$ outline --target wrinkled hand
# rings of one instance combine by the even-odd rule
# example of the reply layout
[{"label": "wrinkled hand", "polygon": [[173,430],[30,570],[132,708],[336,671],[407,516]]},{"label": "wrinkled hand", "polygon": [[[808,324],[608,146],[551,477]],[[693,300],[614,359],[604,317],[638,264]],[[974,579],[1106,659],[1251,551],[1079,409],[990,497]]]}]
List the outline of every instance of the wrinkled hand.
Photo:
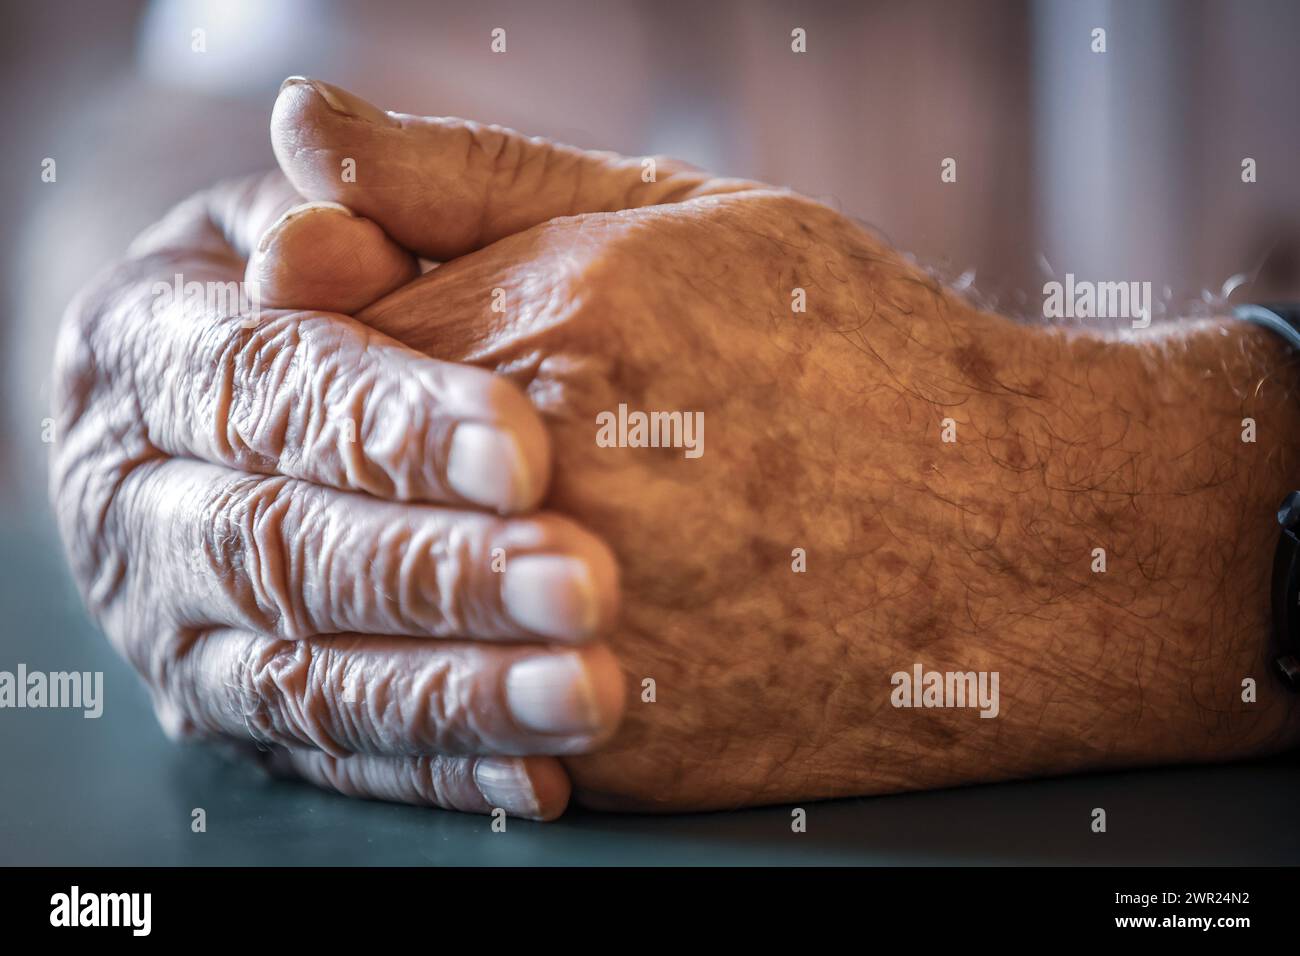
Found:
[{"label": "wrinkled hand", "polygon": [[[612,734],[623,708],[623,679],[609,650],[593,641],[611,626],[618,598],[617,569],[606,545],[569,519],[532,511],[548,490],[550,440],[532,404],[509,382],[477,368],[431,359],[343,315],[419,274],[415,262],[372,225],[329,206],[306,206],[278,174],[219,187],[185,202],[134,245],[125,261],[95,282],[69,309],[56,354],[54,401],[59,438],[53,449],[51,493],[71,564],[88,605],[114,644],[146,680],[163,726],[173,736],[214,737],[264,749],[275,768],[351,794],[548,818],[564,810],[570,783],[553,755],[584,752]],[[304,308],[240,315],[232,305],[245,273],[263,284],[264,305],[296,300]],[[280,262],[310,248],[311,267],[286,276]]]},{"label": "wrinkled hand", "polygon": [[[785,191],[707,176],[660,160],[648,182],[643,161],[571,149],[472,123],[385,113],[339,89],[295,80],[279,96],[271,130],[281,168],[304,197],[344,204],[414,253],[448,262],[358,313],[359,320],[424,354],[493,370],[526,391],[551,431],[557,469],[546,505],[600,532],[623,566],[623,609],[612,641],[629,678],[629,719],[600,753],[565,759],[580,798],[598,806],[679,809],[881,792],[1140,762],[1237,755],[1275,747],[1296,729],[1284,706],[1243,707],[1239,676],[1265,670],[1256,565],[1283,474],[1224,484],[1242,413],[1237,382],[1258,374],[1268,344],[1212,332],[1180,352],[1031,330],[971,308],[834,211]],[[1004,672],[1000,719],[986,720],[971,710],[901,710],[890,706],[891,675],[917,663],[938,671]],[[623,405],[633,412],[704,413],[702,456],[678,447],[604,447],[597,422]],[[1084,558],[1101,538],[1129,573],[1092,575]],[[1181,594],[1226,594],[1234,609],[1212,618]],[[961,422],[961,442],[940,441],[944,421]],[[284,275],[310,272],[310,258],[287,258]],[[1162,548],[1162,542],[1195,539],[1198,549]],[[355,182],[338,172],[352,158]]]},{"label": "wrinkled hand", "polygon": [[[273,143],[284,172],[305,197],[337,202],[375,221],[401,245],[429,258],[450,261],[359,313],[358,319],[424,353],[492,369],[525,389],[551,429],[558,464],[547,506],[597,527],[618,553],[624,573],[624,609],[613,639],[631,680],[629,721],[612,745],[590,758],[567,761],[587,801],[601,805],[674,808],[729,805],[861,791],[863,778],[827,773],[824,766],[879,746],[879,734],[866,726],[879,702],[860,703],[850,664],[879,683],[887,651],[873,652],[835,631],[837,616],[859,607],[859,597],[792,572],[792,551],[799,546],[818,556],[854,532],[858,518],[835,510],[864,481],[851,464],[876,442],[869,428],[845,430],[845,401],[872,391],[835,328],[791,312],[791,289],[804,287],[818,313],[854,306],[848,274],[869,264],[877,247],[841,216],[797,195],[748,182],[717,179],[660,159],[649,183],[641,160],[575,150],[475,123],[387,114],[335,87],[296,81],[282,90],[272,122]],[[706,426],[698,459],[679,448],[607,448],[596,443],[598,413],[639,410],[702,413]],[[356,161],[356,183],[337,172],[349,157]],[[642,701],[646,679],[653,680],[655,703]],[[913,273],[891,262],[890,271],[911,279]],[[852,589],[856,573],[836,582]]]}]

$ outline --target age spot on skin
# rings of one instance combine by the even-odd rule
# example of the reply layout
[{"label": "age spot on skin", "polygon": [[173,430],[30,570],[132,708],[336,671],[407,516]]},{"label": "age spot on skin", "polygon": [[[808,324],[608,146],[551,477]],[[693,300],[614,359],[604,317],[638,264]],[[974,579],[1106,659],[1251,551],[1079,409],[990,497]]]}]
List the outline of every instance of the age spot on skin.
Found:
[{"label": "age spot on skin", "polygon": [[953,353],[953,362],[961,376],[967,381],[980,388],[1000,387],[997,381],[997,369],[988,355],[977,343],[971,342],[956,349]]}]

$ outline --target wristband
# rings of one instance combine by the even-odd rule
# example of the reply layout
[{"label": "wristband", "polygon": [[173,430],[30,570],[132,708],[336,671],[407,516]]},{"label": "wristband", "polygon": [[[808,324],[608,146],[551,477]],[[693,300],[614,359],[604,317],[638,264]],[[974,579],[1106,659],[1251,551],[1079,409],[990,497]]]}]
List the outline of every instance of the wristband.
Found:
[{"label": "wristband", "polygon": [[[1278,508],[1277,517],[1281,530],[1274,558],[1271,588],[1275,669],[1286,686],[1296,692],[1300,692],[1300,491],[1291,491]],[[1276,305],[1243,305],[1233,308],[1236,318],[1269,328],[1283,338],[1292,348],[1300,350],[1300,304]]]},{"label": "wristband", "polygon": [[1300,548],[1300,492],[1291,491],[1278,509],[1278,520],[1282,529],[1275,554],[1272,581],[1272,610],[1275,647],[1275,667],[1285,684],[1294,691],[1300,691],[1300,651],[1296,643],[1300,627]]}]

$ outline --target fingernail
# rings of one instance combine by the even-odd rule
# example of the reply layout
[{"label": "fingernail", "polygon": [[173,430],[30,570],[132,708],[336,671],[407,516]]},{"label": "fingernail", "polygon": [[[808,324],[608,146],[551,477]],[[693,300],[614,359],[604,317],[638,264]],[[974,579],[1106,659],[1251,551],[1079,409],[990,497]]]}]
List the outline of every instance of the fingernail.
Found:
[{"label": "fingernail", "polygon": [[343,214],[348,218],[355,218],[355,214],[346,206],[336,202],[324,200],[320,200],[301,204],[290,208],[268,227],[261,237],[256,248],[257,253],[265,253],[284,227],[290,222],[306,214],[325,211]]},{"label": "fingernail", "polygon": [[507,559],[502,585],[502,598],[506,611],[515,622],[533,633],[555,638],[579,639],[592,635],[597,625],[598,611],[595,588],[588,564],[578,559],[553,555],[522,555]]},{"label": "fingernail", "polygon": [[491,757],[482,757],[475,762],[473,774],[475,783],[484,799],[490,807],[504,809],[509,815],[534,818],[540,816],[540,807],[530,779],[522,761]]},{"label": "fingernail", "polygon": [[593,733],[601,728],[602,719],[589,674],[581,658],[572,654],[533,657],[518,662],[511,667],[506,678],[506,694],[507,704],[516,722],[525,729],[540,733],[557,735]]},{"label": "fingernail", "polygon": [[281,92],[291,86],[310,86],[326,103],[334,111],[345,116],[389,126],[400,125],[393,117],[364,100],[342,89],[321,81],[299,76],[291,76],[285,80],[281,87]]},{"label": "fingernail", "polygon": [[534,504],[533,484],[527,461],[517,440],[510,433],[479,423],[470,422],[458,425],[453,434],[448,454],[447,480],[453,490],[469,501],[504,512],[521,510]]}]

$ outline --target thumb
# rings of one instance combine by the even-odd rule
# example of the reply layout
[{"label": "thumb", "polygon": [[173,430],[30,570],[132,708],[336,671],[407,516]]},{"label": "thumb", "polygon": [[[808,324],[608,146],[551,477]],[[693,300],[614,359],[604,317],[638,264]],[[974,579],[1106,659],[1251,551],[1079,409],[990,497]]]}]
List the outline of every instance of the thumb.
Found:
[{"label": "thumb", "polygon": [[632,208],[757,187],[756,183],[715,178],[677,161],[660,158],[628,158],[612,153],[581,150],[502,128],[451,118],[386,113],[346,91],[319,81],[291,76],[282,87],[273,111],[271,134],[275,154],[286,177],[307,199],[335,201],[376,222],[395,241],[422,256],[445,261],[555,217]]},{"label": "thumb", "polygon": [[259,307],[328,311],[350,315],[420,275],[417,261],[374,224],[332,203],[305,203],[279,170],[224,181],[187,200],[132,242],[130,256],[167,255],[185,263],[205,258],[243,269],[246,283],[257,290]]},{"label": "thumb", "polygon": [[374,222],[355,216],[343,206],[327,202],[311,202],[291,206],[263,232],[248,259],[245,279],[256,284],[265,307],[328,311],[351,315],[420,275],[416,259],[386,236]]}]

